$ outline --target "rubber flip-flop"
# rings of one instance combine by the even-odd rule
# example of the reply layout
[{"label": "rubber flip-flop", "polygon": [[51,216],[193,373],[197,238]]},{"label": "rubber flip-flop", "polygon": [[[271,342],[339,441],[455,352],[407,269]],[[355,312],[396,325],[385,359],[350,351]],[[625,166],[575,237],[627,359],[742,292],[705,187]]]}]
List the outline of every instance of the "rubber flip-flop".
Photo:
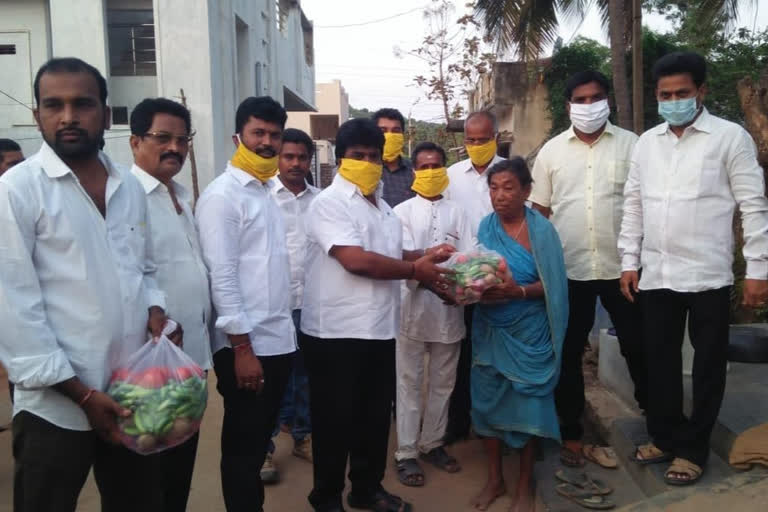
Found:
[{"label": "rubber flip-flop", "polygon": [[571,484],[594,495],[607,495],[612,493],[614,490],[599,479],[593,479],[587,474],[588,473],[570,470],[559,470],[555,473],[555,477],[562,482]]},{"label": "rubber flip-flop", "polygon": [[613,449],[609,447],[598,446],[591,444],[585,444],[582,449],[582,453],[584,458],[606,469],[614,469],[618,468],[618,463],[616,455]]},{"label": "rubber flip-flop", "polygon": [[672,454],[667,452],[663,452],[652,443],[646,443],[648,444],[641,445],[637,447],[635,453],[630,458],[638,464],[645,465],[661,463],[670,461],[674,458]]},{"label": "rubber flip-flop", "polygon": [[[703,476],[703,468],[692,462],[686,459],[679,458],[675,458],[670,466],[664,474],[664,479],[667,484],[678,486],[686,486],[691,485],[698,481]],[[672,473],[685,474],[691,478],[685,479],[670,476]]]},{"label": "rubber flip-flop", "polygon": [[615,503],[603,496],[593,494],[568,483],[563,483],[556,486],[556,492],[562,496],[585,508],[597,510],[606,510],[615,508]]}]

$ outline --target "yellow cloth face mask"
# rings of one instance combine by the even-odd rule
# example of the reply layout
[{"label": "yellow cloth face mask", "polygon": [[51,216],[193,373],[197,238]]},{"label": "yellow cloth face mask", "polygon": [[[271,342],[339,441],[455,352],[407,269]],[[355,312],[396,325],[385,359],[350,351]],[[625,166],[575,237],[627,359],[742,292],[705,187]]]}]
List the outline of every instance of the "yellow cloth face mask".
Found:
[{"label": "yellow cloth face mask", "polygon": [[411,188],[421,196],[429,198],[436,197],[442,194],[449,185],[449,180],[446,167],[441,168],[418,170],[414,172],[415,178]]},{"label": "yellow cloth face mask", "polygon": [[385,143],[383,150],[383,160],[387,162],[395,161],[402,153],[404,142],[404,135],[401,133],[384,133]]},{"label": "yellow cloth face mask", "polygon": [[497,153],[497,144],[495,139],[493,139],[482,145],[466,145],[465,147],[468,154],[473,165],[478,166],[483,166],[489,163]]},{"label": "yellow cloth face mask", "polygon": [[267,158],[261,156],[247,148],[241,141],[231,160],[231,164],[258,179],[264,184],[278,173],[278,156]]},{"label": "yellow cloth face mask", "polygon": [[343,177],[357,186],[362,194],[365,196],[371,195],[376,189],[382,176],[382,165],[354,159],[342,158],[341,163],[338,169],[338,173]]}]

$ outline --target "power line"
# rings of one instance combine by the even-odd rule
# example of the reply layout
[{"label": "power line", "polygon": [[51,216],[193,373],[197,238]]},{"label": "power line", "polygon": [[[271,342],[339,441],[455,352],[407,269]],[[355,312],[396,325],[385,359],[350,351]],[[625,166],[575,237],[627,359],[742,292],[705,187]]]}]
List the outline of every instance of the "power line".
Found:
[{"label": "power line", "polygon": [[355,27],[368,25],[390,20],[399,17],[409,14],[416,11],[422,10],[427,6],[420,6],[406,11],[383,18],[358,23],[341,25],[315,25],[314,28],[321,29],[334,29]]}]

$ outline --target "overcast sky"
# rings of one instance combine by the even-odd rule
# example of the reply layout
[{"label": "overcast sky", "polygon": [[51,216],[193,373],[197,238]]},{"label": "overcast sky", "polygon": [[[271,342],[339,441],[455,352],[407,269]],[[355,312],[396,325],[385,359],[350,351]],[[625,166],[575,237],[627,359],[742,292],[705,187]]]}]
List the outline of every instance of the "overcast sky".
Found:
[{"label": "overcast sky", "polygon": [[[406,117],[411,111],[413,118],[441,122],[441,103],[427,101],[422,90],[413,85],[413,76],[429,73],[427,67],[418,58],[407,56],[401,59],[395,56],[394,47],[410,50],[418,47],[425,34],[425,27],[420,6],[428,5],[430,0],[390,0],[383,2],[352,0],[302,0],[301,4],[307,16],[314,24],[314,41],[317,83],[339,78],[348,93],[352,107],[374,109],[387,106],[400,109]],[[578,34],[607,43],[607,39],[600,26],[600,20],[596,13],[590,13],[582,24],[564,23],[561,27],[561,36],[566,43]],[[759,1],[756,8],[744,8],[737,25],[752,28],[754,23],[759,30],[768,26],[768,1]],[[669,24],[660,16],[645,15],[643,23],[657,30],[668,30]],[[455,1],[457,18],[464,10],[464,1]],[[403,14],[384,21],[370,22],[398,15]]]}]

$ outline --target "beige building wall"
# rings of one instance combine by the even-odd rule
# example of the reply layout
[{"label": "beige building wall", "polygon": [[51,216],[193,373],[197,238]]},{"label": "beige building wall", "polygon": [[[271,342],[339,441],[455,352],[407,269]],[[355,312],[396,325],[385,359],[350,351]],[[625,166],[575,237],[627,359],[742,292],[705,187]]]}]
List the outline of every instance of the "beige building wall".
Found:
[{"label": "beige building wall", "polygon": [[340,80],[334,80],[328,83],[316,83],[315,104],[317,108],[317,112],[288,112],[288,116],[287,127],[294,128],[302,130],[311,135],[311,123],[310,119],[312,115],[335,115],[339,116],[339,125],[349,119],[349,98]]}]

